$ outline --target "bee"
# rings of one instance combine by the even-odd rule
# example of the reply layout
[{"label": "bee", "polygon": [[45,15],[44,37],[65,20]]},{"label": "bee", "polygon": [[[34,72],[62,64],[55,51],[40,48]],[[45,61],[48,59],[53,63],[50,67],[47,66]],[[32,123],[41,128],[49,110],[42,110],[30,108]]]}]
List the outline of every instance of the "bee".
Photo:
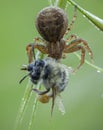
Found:
[{"label": "bee", "polygon": [[77,35],[73,34],[65,39],[65,37],[70,31],[73,26],[74,23],[76,19],[77,14],[76,13],[76,6],[75,8],[74,15],[71,23],[68,27],[68,17],[65,11],[62,9],[58,7],[50,7],[52,6],[42,9],[38,14],[36,20],[36,27],[38,31],[41,36],[41,37],[34,38],[34,43],[31,43],[27,45],[26,50],[29,58],[29,62],[30,64],[33,60],[33,51],[36,49],[38,49],[41,53],[46,54],[49,56],[47,57],[51,57],[59,61],[60,61],[61,58],[64,58],[64,54],[71,53],[78,51],[81,51],[81,58],[80,63],[77,67],[78,70],[83,64],[85,60],[85,54],[86,50],[87,50],[93,62],[93,55],[92,51],[87,42],[83,39],[78,37]]},{"label": "bee", "polygon": [[69,78],[69,76],[72,71],[72,69],[71,68],[56,61],[55,59],[51,58],[48,58],[44,59],[39,59],[31,63],[25,67],[22,68],[22,70],[27,70],[28,72],[28,74],[21,79],[20,82],[20,83],[28,76],[30,76],[30,79],[33,84],[38,84],[39,82],[43,83],[45,90],[41,90],[43,91],[36,89],[38,88],[33,88],[33,92],[34,90],[39,96],[38,98],[40,102],[45,103],[49,102],[49,101],[52,97],[52,108],[51,113],[53,112],[54,104],[56,96],[60,94],[65,89],[68,84]]}]

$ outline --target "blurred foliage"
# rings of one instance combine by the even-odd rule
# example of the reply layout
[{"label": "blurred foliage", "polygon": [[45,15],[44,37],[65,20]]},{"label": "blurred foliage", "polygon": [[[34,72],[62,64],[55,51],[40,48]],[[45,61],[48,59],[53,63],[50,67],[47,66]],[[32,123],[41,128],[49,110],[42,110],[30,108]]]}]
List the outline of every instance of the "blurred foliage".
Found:
[{"label": "blurred foliage", "polygon": [[[34,1],[35,0],[27,1],[21,0],[15,1],[11,0],[7,1],[8,0],[2,1],[0,3],[0,46],[0,103],[1,101],[0,110],[0,130],[13,130],[18,110],[20,105],[21,99],[24,93],[26,84],[28,83],[26,79],[20,86],[18,83],[21,78],[25,73],[21,72],[20,68],[22,64],[27,64],[27,58],[25,50],[25,46],[30,42],[32,42],[34,37],[39,36],[39,35],[35,27],[35,21],[37,13],[44,7],[48,6],[49,4],[47,0],[43,1],[42,0]],[[51,120],[50,113],[50,109],[51,105],[50,103],[45,105],[39,103],[37,113],[33,128],[40,130],[42,129],[57,130],[69,129],[74,130],[103,130],[103,74],[97,72],[91,67],[85,64],[75,75],[71,75],[70,81],[66,91],[62,92],[62,96],[66,111],[66,113],[63,117],[58,111],[56,105],[54,112],[52,119]],[[78,16],[74,26],[70,34],[76,34],[82,38],[86,39],[94,52],[94,56],[95,64],[103,68],[103,63],[102,59],[103,51],[103,33],[90,24],[78,11]],[[79,0],[75,0],[79,5],[97,16],[103,19],[103,0],[96,0],[92,1],[86,0],[87,1]],[[22,125],[22,130],[27,130],[33,104],[35,94],[33,94],[26,113],[25,112],[24,119]],[[70,66],[74,67],[79,63],[78,59],[75,55],[71,54],[62,62]],[[69,18],[69,22],[71,21],[73,14],[73,8],[70,4],[67,11]],[[89,61],[88,53],[87,58]]]}]

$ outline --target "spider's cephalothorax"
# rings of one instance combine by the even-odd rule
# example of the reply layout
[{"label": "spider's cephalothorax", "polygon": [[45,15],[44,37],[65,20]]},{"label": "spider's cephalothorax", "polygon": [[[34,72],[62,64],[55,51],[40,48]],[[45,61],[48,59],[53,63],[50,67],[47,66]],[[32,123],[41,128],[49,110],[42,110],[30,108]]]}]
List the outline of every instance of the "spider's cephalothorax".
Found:
[{"label": "spider's cephalothorax", "polygon": [[26,67],[22,68],[23,70],[27,70],[29,72],[28,75],[24,76],[21,80],[20,83],[28,76],[30,76],[30,78],[33,84],[36,84],[40,82],[41,81],[43,83],[46,90],[42,91],[41,91],[36,88],[32,89],[39,95],[40,95],[42,96],[38,99],[43,103],[44,103],[48,102],[51,97],[52,99],[52,111],[53,109],[54,103],[56,96],[57,95],[59,94],[64,90],[67,85],[69,80],[69,76],[72,71],[71,68],[59,63],[55,60],[51,58],[46,58],[48,59],[36,60],[36,61],[31,63]]},{"label": "spider's cephalothorax", "polygon": [[77,68],[79,69],[82,64],[84,63],[85,57],[85,50],[87,50],[92,60],[93,58],[93,54],[88,44],[85,40],[82,39],[77,37],[76,35],[72,35],[66,39],[64,39],[64,35],[68,34],[68,33],[71,29],[73,25],[76,18],[76,6],[75,8],[75,12],[71,23],[69,27],[68,26],[68,18],[64,10],[57,7],[46,7],[38,13],[36,21],[36,27],[38,31],[42,37],[43,38],[35,38],[35,40],[33,44],[29,44],[26,49],[29,59],[29,63],[32,62],[33,56],[33,50],[36,48],[44,54],[46,54],[50,57],[55,58],[53,59],[59,60],[63,57],[65,53],[72,53],[77,51],[81,51],[81,60],[79,65]]}]

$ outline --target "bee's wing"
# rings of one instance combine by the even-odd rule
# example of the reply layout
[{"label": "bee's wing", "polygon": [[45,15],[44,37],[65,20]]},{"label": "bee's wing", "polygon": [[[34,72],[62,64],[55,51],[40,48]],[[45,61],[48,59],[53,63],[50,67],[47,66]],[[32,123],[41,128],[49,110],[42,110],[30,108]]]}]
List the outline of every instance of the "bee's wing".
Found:
[{"label": "bee's wing", "polygon": [[60,95],[58,94],[56,98],[56,103],[58,107],[59,110],[62,114],[63,116],[66,112],[65,111],[65,107],[64,107],[62,99]]}]

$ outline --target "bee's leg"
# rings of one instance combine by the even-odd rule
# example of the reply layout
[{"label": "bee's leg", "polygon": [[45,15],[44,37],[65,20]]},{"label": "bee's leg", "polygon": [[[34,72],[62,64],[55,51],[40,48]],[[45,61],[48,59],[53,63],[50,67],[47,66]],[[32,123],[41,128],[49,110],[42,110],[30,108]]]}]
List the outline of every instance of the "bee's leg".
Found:
[{"label": "bee's leg", "polygon": [[38,49],[41,53],[46,54],[48,54],[48,48],[47,50],[46,46],[38,44],[30,44],[28,45],[27,45],[26,49],[28,57],[28,59],[29,61],[27,62],[31,63],[33,61],[33,57],[35,60],[35,56],[34,49]]},{"label": "bee's leg", "polygon": [[32,90],[34,91],[39,95],[43,95],[49,92],[50,90],[50,88],[45,91],[41,91],[37,89],[33,88]]},{"label": "bee's leg", "polygon": [[52,96],[51,94],[52,99],[52,103],[51,112],[51,117],[52,115],[55,103],[55,99],[57,94],[57,88],[56,87],[52,87]]}]

